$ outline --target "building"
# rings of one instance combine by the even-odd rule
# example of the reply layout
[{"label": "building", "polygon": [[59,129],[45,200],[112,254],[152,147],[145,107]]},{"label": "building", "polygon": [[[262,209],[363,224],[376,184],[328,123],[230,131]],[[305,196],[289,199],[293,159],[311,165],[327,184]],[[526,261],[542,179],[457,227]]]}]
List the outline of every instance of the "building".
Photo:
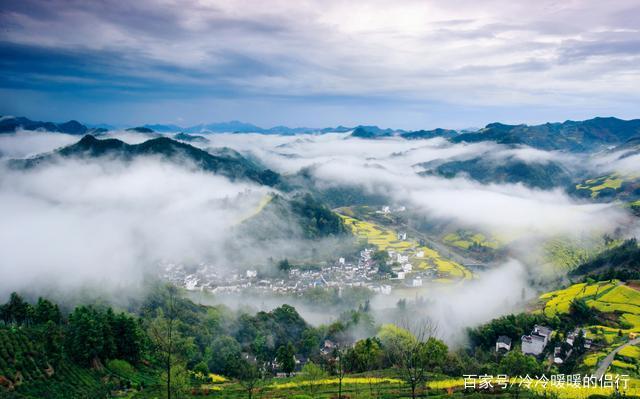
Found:
[{"label": "building", "polygon": [[257,276],[257,270],[247,270],[246,273],[246,277],[249,278],[256,278]]},{"label": "building", "polygon": [[408,286],[411,287],[421,287],[423,284],[422,278],[419,276],[418,276],[414,278],[410,280],[409,279]]},{"label": "building", "polygon": [[496,344],[495,348],[496,352],[506,352],[510,351],[512,342],[511,338],[510,338],[506,336],[499,336],[496,342]]},{"label": "building", "polygon": [[535,325],[533,331],[528,335],[522,336],[522,353],[537,356],[542,353],[548,342],[551,335],[553,331],[549,328],[543,326]]}]

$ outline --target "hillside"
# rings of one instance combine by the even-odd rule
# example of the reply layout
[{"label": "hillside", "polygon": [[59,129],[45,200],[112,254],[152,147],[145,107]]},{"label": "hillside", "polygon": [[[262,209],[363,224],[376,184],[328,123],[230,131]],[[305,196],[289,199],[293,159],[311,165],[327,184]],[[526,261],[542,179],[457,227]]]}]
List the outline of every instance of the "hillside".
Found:
[{"label": "hillside", "polygon": [[13,160],[11,166],[16,167],[34,168],[43,163],[52,162],[59,158],[78,158],[89,159],[103,157],[116,158],[125,161],[130,161],[141,156],[158,156],[177,163],[191,162],[203,170],[219,174],[232,179],[251,180],[264,185],[275,186],[280,182],[280,175],[268,169],[261,168],[255,163],[244,158],[238,152],[220,151],[214,155],[185,143],[165,137],[158,137],[139,144],[129,144],[117,139],[98,139],[90,135],[86,135],[77,143],[60,149],[50,153],[23,160]]},{"label": "hillside", "polygon": [[485,128],[473,133],[464,133],[450,139],[453,143],[469,142],[493,141],[504,144],[525,144],[535,148],[546,150],[565,150],[575,152],[585,152],[622,144],[634,137],[640,136],[640,119],[636,119],[627,121],[611,117],[605,118],[600,117],[583,121],[567,121],[560,123],[548,123],[540,125],[509,125],[498,123],[489,124]]},{"label": "hillside", "polygon": [[445,162],[432,167],[432,163],[417,164],[427,169],[420,174],[425,175],[433,174],[447,178],[453,178],[457,176],[466,176],[483,184],[494,183],[521,183],[528,187],[546,189],[567,186],[571,181],[570,173],[561,165],[555,162],[526,162],[512,156],[503,160],[492,160],[484,156],[470,159]]}]

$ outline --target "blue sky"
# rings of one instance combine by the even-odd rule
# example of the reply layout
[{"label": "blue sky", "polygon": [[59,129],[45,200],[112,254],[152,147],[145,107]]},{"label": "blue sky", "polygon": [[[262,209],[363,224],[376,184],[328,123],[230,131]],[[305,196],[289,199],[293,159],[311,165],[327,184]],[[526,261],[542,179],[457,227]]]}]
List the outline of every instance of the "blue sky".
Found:
[{"label": "blue sky", "polygon": [[612,115],[627,119],[639,117],[637,108],[640,98],[640,6],[637,1],[483,1],[463,0],[382,2],[318,1],[152,1],[0,0],[0,114],[23,115],[35,119],[61,121],[73,118],[84,122],[121,124],[172,123],[183,125],[237,119],[268,127],[281,124],[316,127],[365,124],[411,129],[441,127],[459,128],[481,126],[493,121],[534,123]]}]

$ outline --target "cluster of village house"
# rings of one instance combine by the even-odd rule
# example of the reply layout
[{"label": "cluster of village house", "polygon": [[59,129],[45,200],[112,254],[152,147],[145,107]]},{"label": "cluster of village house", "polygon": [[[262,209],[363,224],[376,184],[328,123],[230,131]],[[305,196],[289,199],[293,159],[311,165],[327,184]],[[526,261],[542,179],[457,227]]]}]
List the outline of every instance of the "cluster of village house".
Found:
[{"label": "cluster of village house", "polygon": [[[335,356],[334,350],[338,347],[336,343],[327,339],[322,344],[320,351],[321,356],[329,359]],[[282,367],[279,363],[275,357],[265,365],[270,371],[274,372],[276,377],[280,378],[287,377],[291,375],[280,371]],[[309,359],[303,355],[299,354],[295,354],[294,357],[294,375],[301,370],[303,366],[307,363]],[[247,352],[241,354],[243,359],[253,363],[257,363],[257,357]]]},{"label": "cluster of village house", "polygon": [[[334,264],[318,269],[304,270],[297,268],[290,269],[286,277],[273,277],[261,276],[257,270],[251,269],[241,272],[222,273],[214,266],[203,264],[189,270],[182,265],[170,263],[164,265],[164,278],[173,283],[184,287],[190,290],[206,290],[213,293],[236,293],[248,289],[279,294],[300,294],[309,289],[319,287],[341,289],[347,287],[366,287],[377,293],[387,295],[391,294],[392,288],[400,286],[409,287],[421,287],[424,280],[433,278],[434,273],[430,270],[416,272],[409,261],[409,255],[389,250],[389,265],[393,265],[393,276],[381,276],[378,272],[378,267],[372,259],[373,249],[365,249],[360,252],[357,262],[349,262],[343,257],[339,258]],[[398,233],[399,239],[406,239],[406,233]],[[425,255],[422,251],[414,255],[419,258]]]},{"label": "cluster of village house", "polygon": [[[528,355],[538,356],[543,353],[554,331],[545,326],[535,325],[530,334],[521,336],[521,350],[523,354]],[[570,349],[567,351],[563,351],[561,346],[555,346],[552,355],[554,364],[562,364],[572,353],[575,341],[579,334],[585,337],[587,333],[582,329],[576,329],[566,336],[565,341],[568,345]],[[512,339],[506,336],[499,336],[496,342],[495,347],[496,352],[505,353],[511,350],[512,344]],[[583,344],[585,349],[590,349],[592,344],[591,340],[585,339]]]}]

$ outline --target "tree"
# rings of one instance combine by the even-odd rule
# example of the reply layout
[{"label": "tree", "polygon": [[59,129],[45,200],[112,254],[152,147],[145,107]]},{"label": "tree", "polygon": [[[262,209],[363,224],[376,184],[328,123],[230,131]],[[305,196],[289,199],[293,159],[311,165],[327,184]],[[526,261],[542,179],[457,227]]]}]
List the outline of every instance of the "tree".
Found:
[{"label": "tree", "polygon": [[237,369],[237,377],[240,384],[246,391],[248,399],[252,399],[254,394],[258,389],[260,385],[265,379],[265,375],[264,368],[255,363],[250,362],[246,360],[241,360]]},{"label": "tree", "polygon": [[346,354],[344,350],[339,348],[335,348],[332,354],[333,358],[333,371],[335,375],[338,379],[338,399],[342,399],[342,392],[343,380],[346,375],[347,370],[346,365]]},{"label": "tree", "polygon": [[312,398],[316,398],[319,389],[322,384],[322,380],[327,377],[327,373],[319,366],[312,362],[308,362],[302,369],[300,378],[303,382],[303,384]]},{"label": "tree", "polygon": [[96,368],[102,368],[101,360],[105,360],[109,348],[105,341],[105,318],[96,309],[91,306],[81,306],[74,309],[74,311],[70,314],[66,337],[66,348],[72,358],[82,364]]},{"label": "tree", "polygon": [[534,357],[525,355],[519,350],[514,350],[505,355],[501,360],[499,366],[500,369],[503,373],[514,376],[523,376],[528,375],[532,376],[541,374],[541,367]]},{"label": "tree", "polygon": [[183,384],[189,380],[185,377],[186,371],[184,357],[193,346],[193,338],[187,339],[183,337],[179,330],[180,324],[181,323],[178,317],[178,293],[176,287],[168,285],[165,290],[163,307],[158,309],[155,318],[151,319],[147,326],[147,330],[156,354],[162,365],[163,369],[162,379],[166,389],[166,398],[170,399],[181,392],[184,387]]},{"label": "tree", "polygon": [[112,330],[114,339],[116,358],[127,360],[128,362],[135,363],[139,361],[143,351],[145,337],[138,321],[122,312],[114,317],[112,324]]},{"label": "tree", "polygon": [[29,317],[33,314],[33,310],[30,304],[24,301],[24,300],[20,295],[15,292],[13,292],[10,296],[9,302],[5,305],[4,310],[4,318],[6,323],[12,323],[21,324],[29,322]]},{"label": "tree", "polygon": [[278,269],[283,272],[288,273],[291,268],[290,261],[289,263],[288,259],[282,259],[278,264]]},{"label": "tree", "polygon": [[234,375],[237,371],[237,370],[241,356],[241,345],[232,337],[225,335],[220,337],[219,337],[212,343],[211,348],[212,357],[208,361],[209,369],[214,373],[219,373],[227,375]]},{"label": "tree", "polygon": [[60,324],[62,317],[61,313],[57,304],[54,304],[48,300],[40,297],[38,300],[34,310],[34,322],[38,324],[46,324],[49,320],[56,324]]},{"label": "tree", "polygon": [[281,371],[285,373],[289,374],[293,372],[295,368],[295,358],[294,360],[295,353],[295,349],[292,343],[289,342],[287,345],[280,346],[277,351],[276,356],[276,360],[278,364]]},{"label": "tree", "polygon": [[[430,367],[444,361],[447,352],[446,346],[434,337],[436,330],[435,326],[427,321],[423,321],[413,325],[408,322],[403,323],[410,328],[403,328],[387,325],[381,330],[380,337],[385,347],[390,361],[397,369],[400,377],[410,388],[413,399],[417,397],[417,389],[427,381],[427,372]],[[444,349],[444,357],[441,355]]]}]

